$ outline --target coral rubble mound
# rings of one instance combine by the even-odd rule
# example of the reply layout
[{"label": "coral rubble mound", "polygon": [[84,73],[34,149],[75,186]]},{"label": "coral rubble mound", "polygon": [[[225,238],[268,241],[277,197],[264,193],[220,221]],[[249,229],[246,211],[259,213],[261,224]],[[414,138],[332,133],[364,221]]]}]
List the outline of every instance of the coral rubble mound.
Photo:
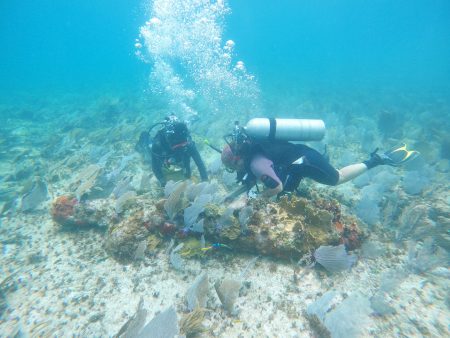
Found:
[{"label": "coral rubble mound", "polygon": [[[176,185],[167,198],[159,201],[149,198],[145,195],[135,196],[134,202],[126,206],[120,214],[115,212],[114,203],[105,201],[96,203],[80,202],[75,197],[61,196],[54,201],[51,213],[54,221],[62,225],[92,225],[97,224],[108,225],[104,247],[114,257],[122,259],[133,259],[139,250],[139,258],[147,251],[142,242],[154,243],[155,235],[161,239],[175,236],[180,242],[201,237],[212,243],[222,243],[235,252],[246,252],[271,256],[286,259],[298,259],[322,246],[343,244],[348,251],[360,247],[362,236],[355,217],[344,216],[337,201],[332,199],[316,196],[310,199],[295,197],[283,197],[277,202],[268,202],[261,199],[249,199],[245,205],[237,207],[220,204],[217,197],[210,194],[203,184],[185,183]],[[181,256],[192,256],[207,251],[199,245],[192,246],[193,242],[200,244],[199,240],[191,240],[181,252]],[[197,193],[203,189],[207,194]]]}]

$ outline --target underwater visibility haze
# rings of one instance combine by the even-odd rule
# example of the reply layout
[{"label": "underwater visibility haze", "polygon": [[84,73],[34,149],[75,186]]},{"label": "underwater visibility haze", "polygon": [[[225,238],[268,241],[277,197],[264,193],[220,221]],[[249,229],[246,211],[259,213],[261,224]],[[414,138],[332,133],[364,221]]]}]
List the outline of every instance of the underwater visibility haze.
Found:
[{"label": "underwater visibility haze", "polygon": [[[450,162],[450,2],[445,0],[377,1],[337,0],[310,1],[167,0],[67,1],[0,2],[0,201],[0,336],[239,337],[392,337],[449,336]],[[337,175],[334,182],[307,173],[292,194],[267,199],[262,188],[288,184],[289,175],[271,184],[263,174],[257,190],[242,189],[230,169],[241,170],[235,144],[258,141],[244,135],[241,127],[253,118],[318,119],[324,121],[324,137],[287,139],[315,149],[288,165],[326,168]],[[297,122],[278,120],[278,131],[270,130],[275,139]],[[181,162],[177,149],[183,149],[194,161]],[[171,147],[158,153],[166,140]],[[173,137],[179,129],[184,138]]]}]

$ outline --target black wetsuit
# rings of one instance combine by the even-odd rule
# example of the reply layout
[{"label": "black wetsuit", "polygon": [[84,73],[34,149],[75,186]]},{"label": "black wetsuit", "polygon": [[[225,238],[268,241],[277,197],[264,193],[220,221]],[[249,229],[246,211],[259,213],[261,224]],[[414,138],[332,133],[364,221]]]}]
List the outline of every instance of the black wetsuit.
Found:
[{"label": "black wetsuit", "polygon": [[156,177],[162,186],[164,186],[166,182],[163,170],[163,166],[167,166],[173,164],[180,165],[183,169],[185,178],[190,178],[191,174],[190,159],[192,158],[197,166],[201,179],[205,182],[208,178],[207,171],[200,155],[195,145],[190,136],[184,123],[179,123],[179,125],[175,126],[175,130],[171,133],[167,133],[166,129],[159,130],[152,141],[151,153],[152,165],[152,169]]},{"label": "black wetsuit", "polygon": [[[255,184],[258,179],[268,188],[273,189],[281,182],[283,185],[283,191],[294,191],[298,186],[302,178],[307,177],[325,185],[337,185],[339,178],[339,172],[329,163],[325,157],[315,150],[303,144],[295,144],[285,141],[251,142],[242,149],[242,154],[245,164],[245,169],[238,173],[238,180],[242,180],[250,188]],[[267,168],[270,164],[271,168]]]}]

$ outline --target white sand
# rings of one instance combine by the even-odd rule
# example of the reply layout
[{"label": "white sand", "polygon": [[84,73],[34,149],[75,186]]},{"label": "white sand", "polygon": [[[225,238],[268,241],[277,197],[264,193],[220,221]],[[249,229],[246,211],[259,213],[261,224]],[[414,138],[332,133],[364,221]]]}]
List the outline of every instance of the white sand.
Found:
[{"label": "white sand", "polygon": [[[91,229],[74,232],[63,231],[51,221],[48,210],[43,210],[33,215],[18,215],[12,219],[2,218],[3,237],[9,240],[2,247],[1,264],[3,277],[16,271],[17,290],[6,293],[8,308],[3,315],[0,325],[1,336],[9,336],[18,329],[25,336],[97,336],[113,336],[135,311],[140,298],[144,298],[149,320],[158,312],[174,304],[180,318],[185,309],[183,296],[200,271],[207,271],[210,282],[210,296],[207,306],[208,310],[204,324],[210,330],[203,336],[230,337],[310,337],[314,336],[303,313],[307,306],[328,290],[338,290],[343,296],[358,292],[370,298],[379,286],[381,272],[400,267],[404,258],[398,249],[390,249],[390,259],[382,258],[375,260],[361,261],[348,273],[328,277],[321,269],[300,268],[294,277],[294,264],[287,262],[274,262],[267,258],[261,258],[247,276],[236,305],[237,312],[234,316],[224,313],[213,287],[214,282],[223,276],[236,277],[253,257],[229,252],[209,255],[203,260],[188,260],[184,272],[178,272],[169,266],[167,255],[163,247],[155,257],[148,257],[138,265],[124,265],[107,256],[102,247],[104,233]],[[448,288],[444,277],[435,277],[443,283],[432,282],[428,277],[411,274],[391,296],[390,300],[397,313],[384,318],[372,317],[369,325],[363,328],[364,336],[421,336],[426,334],[437,337],[446,332],[449,319],[446,303]]]}]

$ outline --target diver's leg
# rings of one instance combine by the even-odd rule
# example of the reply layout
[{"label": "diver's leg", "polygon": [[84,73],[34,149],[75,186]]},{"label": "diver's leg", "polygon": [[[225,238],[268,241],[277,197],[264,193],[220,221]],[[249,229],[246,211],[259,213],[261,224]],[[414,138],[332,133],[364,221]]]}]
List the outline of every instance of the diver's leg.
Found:
[{"label": "diver's leg", "polygon": [[310,178],[320,183],[328,185],[337,185],[340,177],[339,171],[334,168],[320,153],[313,149],[308,147],[303,146],[303,155],[300,162],[303,162],[300,164],[293,164],[291,168],[291,172],[295,173],[297,177],[301,178],[306,177]]},{"label": "diver's leg", "polygon": [[352,164],[338,170],[339,174],[339,179],[337,183],[337,185],[347,182],[359,176],[367,171],[368,169],[367,165],[363,163],[358,163],[356,164]]},{"label": "diver's leg", "polygon": [[287,192],[294,192],[297,188],[299,185],[302,178],[298,173],[298,169],[293,166],[290,171],[287,175],[283,183],[283,190]]},{"label": "diver's leg", "polygon": [[320,183],[331,185],[338,185],[349,181],[359,176],[368,170],[380,165],[386,165],[391,163],[386,159],[386,155],[378,155],[375,150],[371,155],[369,159],[361,163],[352,164],[338,170],[331,166],[323,156],[315,150],[309,147],[305,150],[304,159],[304,163],[301,164],[297,170],[298,174],[303,177],[309,177]]},{"label": "diver's leg", "polygon": [[[339,170],[339,180],[337,184],[345,183],[359,176],[364,173],[368,170],[380,165],[392,165],[393,161],[385,154],[377,154],[377,150],[370,154],[370,158],[364,162],[350,165],[343,168]],[[409,152],[410,155],[413,152]]]}]

